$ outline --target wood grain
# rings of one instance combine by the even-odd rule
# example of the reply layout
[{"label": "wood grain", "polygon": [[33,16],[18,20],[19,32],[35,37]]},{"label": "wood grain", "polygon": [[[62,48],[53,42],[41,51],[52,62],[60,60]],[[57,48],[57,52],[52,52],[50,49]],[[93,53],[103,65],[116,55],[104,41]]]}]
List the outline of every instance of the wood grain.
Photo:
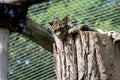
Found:
[{"label": "wood grain", "polygon": [[[67,35],[65,40],[58,45],[58,44],[55,39],[55,41],[57,46],[56,46],[53,53],[57,55],[54,55],[55,60],[55,64],[56,70],[57,80],[119,80],[120,78],[120,48],[118,44],[113,44],[113,42],[111,38],[107,36],[96,32],[88,31],[80,31],[78,34],[74,35]],[[55,53],[56,51],[57,53],[57,54]],[[59,54],[59,59],[58,57]],[[61,46],[62,45],[64,46]]]}]

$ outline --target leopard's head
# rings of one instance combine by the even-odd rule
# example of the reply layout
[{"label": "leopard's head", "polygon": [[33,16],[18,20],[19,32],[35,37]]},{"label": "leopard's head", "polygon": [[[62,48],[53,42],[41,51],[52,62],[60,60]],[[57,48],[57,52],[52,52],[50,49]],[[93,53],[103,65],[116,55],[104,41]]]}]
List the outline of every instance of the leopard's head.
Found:
[{"label": "leopard's head", "polygon": [[48,22],[51,27],[54,34],[59,38],[64,38],[64,37],[68,32],[69,28],[68,23],[68,16],[65,16],[61,21],[60,19],[56,17],[53,21],[49,22]]}]

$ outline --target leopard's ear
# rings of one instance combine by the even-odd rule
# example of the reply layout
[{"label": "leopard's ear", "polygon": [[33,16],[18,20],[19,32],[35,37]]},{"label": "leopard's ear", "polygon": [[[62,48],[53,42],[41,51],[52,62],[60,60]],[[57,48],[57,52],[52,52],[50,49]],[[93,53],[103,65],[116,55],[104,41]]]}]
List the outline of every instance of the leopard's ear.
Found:
[{"label": "leopard's ear", "polygon": [[61,20],[66,23],[68,22],[68,16],[66,16]]},{"label": "leopard's ear", "polygon": [[53,21],[47,23],[51,26],[53,25]]}]

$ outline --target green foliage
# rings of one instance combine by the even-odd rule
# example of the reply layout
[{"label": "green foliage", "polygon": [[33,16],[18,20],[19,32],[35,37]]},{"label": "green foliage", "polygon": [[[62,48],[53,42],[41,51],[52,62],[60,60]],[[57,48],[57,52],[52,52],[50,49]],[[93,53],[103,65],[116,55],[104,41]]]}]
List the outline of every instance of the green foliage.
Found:
[{"label": "green foliage", "polygon": [[[41,9],[37,15],[30,16],[31,18],[40,24],[44,25],[46,28],[47,30],[48,28],[48,22],[52,20],[53,20],[54,17],[56,17],[62,18],[66,15],[68,15],[70,19],[70,22],[74,17],[77,21],[77,26],[81,24],[82,23],[84,23],[96,28],[101,28],[107,30],[107,29],[110,30],[113,28],[114,29],[116,28],[114,27],[119,28],[117,27],[118,25],[119,27],[120,23],[117,23],[118,24],[114,26],[112,25],[116,24],[115,19],[117,18],[118,21],[120,21],[118,18],[119,15],[120,17],[120,13],[118,9],[117,11],[116,9],[118,5],[113,2],[113,3],[109,5],[105,4],[106,0],[65,0],[61,1],[57,0],[52,1],[49,5],[48,3],[43,3],[48,5],[49,6],[45,6],[42,8],[41,6],[40,10]],[[97,25],[99,21],[99,24],[103,24],[101,25],[96,26],[96,23]],[[108,24],[109,22],[109,26]]]},{"label": "green foliage", "polygon": [[103,29],[101,30],[106,30],[106,28],[109,29],[111,28],[110,22],[108,21],[101,21],[97,20],[95,23],[95,25],[94,25],[96,29],[99,28]]}]

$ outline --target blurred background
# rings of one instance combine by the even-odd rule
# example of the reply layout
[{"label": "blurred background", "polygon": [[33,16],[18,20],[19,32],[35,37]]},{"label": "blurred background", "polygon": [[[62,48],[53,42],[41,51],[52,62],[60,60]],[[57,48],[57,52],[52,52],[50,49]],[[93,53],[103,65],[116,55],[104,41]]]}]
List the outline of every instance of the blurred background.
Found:
[{"label": "blurred background", "polygon": [[[69,22],[73,24],[76,28],[77,27],[81,24],[84,23],[88,25],[93,28],[97,29],[99,28],[105,30],[113,30],[119,32],[120,32],[120,1],[118,0],[50,0],[47,2],[43,2],[39,4],[32,5],[29,7],[28,14],[27,16],[39,24],[43,26],[46,30],[51,31],[50,26],[49,28],[48,22],[51,21],[56,17],[62,18],[67,15],[69,16]],[[9,52],[10,53],[9,58],[9,80],[56,80],[56,76],[54,72],[54,62],[52,53],[42,47],[34,42],[23,36],[18,33],[12,33],[10,36],[10,42],[9,40],[10,45]]]}]

